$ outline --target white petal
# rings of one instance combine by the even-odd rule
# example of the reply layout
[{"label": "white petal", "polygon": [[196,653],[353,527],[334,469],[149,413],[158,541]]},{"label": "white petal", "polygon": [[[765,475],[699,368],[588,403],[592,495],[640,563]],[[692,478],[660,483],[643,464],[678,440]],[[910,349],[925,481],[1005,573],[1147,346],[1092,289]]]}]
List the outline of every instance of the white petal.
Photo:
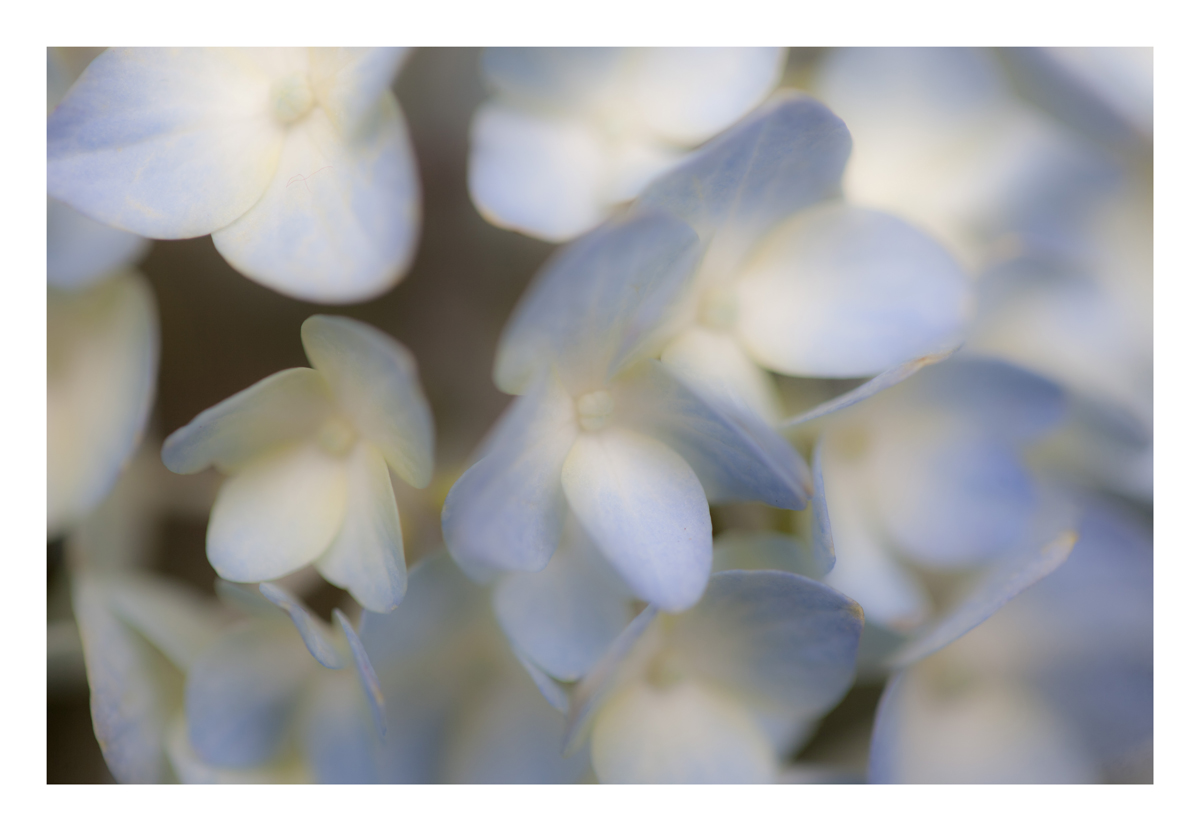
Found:
[{"label": "white petal", "polygon": [[162,449],[163,462],[172,472],[184,474],[199,472],[210,465],[227,472],[234,470],[261,454],[314,434],[334,410],[327,385],[316,370],[300,367],[276,373],[199,414],[191,422],[168,437]]},{"label": "white petal", "polygon": [[324,108],[335,128],[345,137],[351,138],[369,117],[371,111],[386,92],[409,54],[409,49],[404,47],[373,48],[355,47],[310,47],[308,51],[311,81],[317,102]]},{"label": "white petal", "polygon": [[718,399],[730,395],[741,400],[769,424],[774,424],[782,418],[782,404],[775,383],[766,372],[752,361],[741,346],[730,334],[696,326],[674,339],[663,352],[660,360],[692,385],[711,392]]},{"label": "white petal", "polygon": [[973,304],[969,278],[937,242],[893,216],[839,204],[807,210],[771,234],[742,274],[737,289],[737,336],[758,363],[783,374],[825,377],[855,377],[878,373],[891,366],[957,343]]},{"label": "white petal", "polygon": [[50,285],[65,290],[76,290],[90,285],[110,272],[135,263],[149,251],[150,241],[131,233],[102,224],[82,214],[63,202],[47,198],[47,277]]},{"label": "white petal", "polygon": [[245,275],[288,296],[319,303],[348,303],[371,299],[387,291],[401,279],[415,253],[420,217],[420,187],[403,117],[394,98],[387,92],[352,139],[342,138],[320,106],[289,128],[278,166],[261,199],[240,218],[212,234],[215,246],[230,264]]},{"label": "white petal", "polygon": [[124,272],[80,293],[65,293],[50,289],[47,298],[47,526],[51,537],[82,519],[103,500],[139,441],[151,407],[157,373],[159,333],[155,300],[146,280],[135,272]]},{"label": "white petal", "polygon": [[111,49],[93,61],[48,120],[48,190],[50,195],[105,223],[151,238],[183,238],[205,235],[239,217],[261,197],[277,168],[284,131],[271,115],[269,95],[272,78],[247,51],[236,49]]},{"label": "white petal", "polygon": [[316,561],[316,568],[330,583],[347,589],[364,608],[383,614],[399,604],[405,594],[406,580],[403,541],[395,499],[386,464],[378,450],[370,442],[359,441],[346,460],[346,516],[341,528],[331,545]]},{"label": "white petal", "polygon": [[770,742],[745,709],[722,692],[697,684],[682,682],[665,689],[638,683],[615,695],[599,712],[592,735],[592,761],[599,779],[605,783],[691,784],[767,783],[773,780],[776,764]]},{"label": "white petal", "polygon": [[604,199],[609,163],[597,134],[584,122],[568,117],[547,117],[527,114],[500,104],[484,104],[472,120],[468,181],[472,200],[478,210],[490,223],[553,242],[568,240],[599,224],[611,209]]},{"label": "white petal", "polygon": [[316,315],[307,319],[301,329],[301,336],[309,361],[324,377],[342,410],[350,415],[356,428],[382,452],[388,463],[404,480],[418,489],[428,485],[433,469],[433,423],[431,411],[420,385],[415,359],[405,347],[373,327],[348,318]]},{"label": "white petal", "polygon": [[529,107],[563,112],[584,110],[593,105],[598,97],[609,89],[627,56],[628,50],[617,48],[549,48],[489,47],[484,50],[480,61],[482,73],[489,86],[497,90],[502,98]]},{"label": "white petal", "polygon": [[236,582],[253,582],[276,579],[314,561],[331,543],[346,517],[347,477],[345,461],[329,454],[314,444],[304,443],[279,450],[252,461],[223,484],[214,503],[207,533],[207,552],[210,563],[221,577]]},{"label": "white petal", "polygon": [[585,433],[577,439],[562,467],[562,484],[570,506],[596,544],[637,595],[668,611],[679,611],[693,605],[704,591],[712,561],[712,530],[706,497],[697,477],[684,459],[659,441],[615,428],[595,433]]},{"label": "white petal", "polygon": [[643,120],[661,136],[684,145],[694,145],[708,138],[731,124],[763,100],[779,80],[787,50],[772,47],[754,48],[669,48],[632,49],[636,80],[631,83],[633,99]]}]

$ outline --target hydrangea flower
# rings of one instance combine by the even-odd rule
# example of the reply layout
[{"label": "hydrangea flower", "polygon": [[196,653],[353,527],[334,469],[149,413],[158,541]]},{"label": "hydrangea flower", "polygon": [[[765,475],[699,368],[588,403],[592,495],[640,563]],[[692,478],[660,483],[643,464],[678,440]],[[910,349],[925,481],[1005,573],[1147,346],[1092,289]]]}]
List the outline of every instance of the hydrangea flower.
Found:
[{"label": "hydrangea flower", "polygon": [[1061,250],[1070,247],[1082,210],[1113,180],[1111,166],[1087,145],[1016,97],[996,60],[984,50],[931,48],[915,49],[836,49],[820,62],[812,87],[815,93],[844,118],[855,138],[855,154],[847,169],[844,192],[852,202],[897,213],[933,233],[972,269],[1017,250]]},{"label": "hydrangea flower", "polygon": [[1016,598],[983,625],[891,678],[877,712],[871,750],[870,777],[873,782],[1071,783],[1122,780],[1144,776],[1150,759],[1153,718],[1153,626],[1151,540],[1149,526],[1125,511],[1092,497],[1081,521],[1079,542],[1067,563]]},{"label": "hydrangea flower", "polygon": [[703,242],[704,254],[688,296],[677,313],[672,339],[663,347],[662,362],[709,390],[737,395],[771,424],[782,418],[778,392],[768,372],[811,377],[858,377],[876,374],[958,343],[974,306],[970,281],[954,260],[937,242],[895,217],[836,200],[851,141],[843,122],[821,104],[798,93],[781,92],[736,126],[647,187],[634,208],[664,210],[690,222]]},{"label": "hydrangea flower", "polygon": [[763,99],[779,81],[786,50],[774,48],[488,48],[482,58],[483,75],[497,96],[480,107],[472,122],[469,185],[474,204],[491,223],[555,242],[567,240],[595,227],[692,148],[729,126]]},{"label": "hydrangea flower", "polygon": [[345,318],[315,315],[304,322],[300,335],[313,368],[282,370],[197,416],[191,423],[172,434],[163,445],[163,462],[175,473],[194,473],[212,465],[230,476],[216,497],[207,532],[207,556],[220,577],[237,582],[270,581],[311,563],[330,582],[347,589],[366,608],[384,612],[401,602],[406,586],[402,533],[388,469],[416,488],[426,487],[432,474],[433,423],[412,357],[403,346],[368,325]]},{"label": "hydrangea flower", "polygon": [[48,124],[48,193],[99,222],[147,237],[174,239],[212,234],[215,247],[238,271],[279,292],[314,302],[349,303],[377,296],[398,282],[414,253],[419,215],[419,185],[402,115],[388,87],[406,55],[403,49],[329,49],[137,48],[109,50],[93,61],[51,115]]},{"label": "hydrangea flower", "polygon": [[569,747],[590,736],[592,764],[601,783],[758,783],[775,781],[783,762],[811,732],[814,723],[844,695],[854,677],[854,657],[862,626],[862,610],[852,601],[816,582],[797,575],[773,571],[728,571],[715,574],[702,601],[682,615],[669,615],[649,606],[626,630],[601,661],[572,692]]},{"label": "hydrangea flower", "polygon": [[455,559],[476,577],[507,570],[538,571],[546,566],[559,543],[568,508],[635,595],[671,611],[683,610],[700,598],[709,574],[712,546],[708,500],[752,500],[800,510],[812,489],[806,464],[770,427],[735,402],[718,402],[696,392],[655,359],[647,358],[662,340],[659,324],[693,270],[697,239],[686,223],[649,211],[603,227],[566,248],[542,271],[509,322],[498,353],[495,374],[501,389],[523,393],[504,414],[473,465],[451,488],[443,512],[444,537]]},{"label": "hydrangea flower", "polygon": [[146,279],[133,269],[107,273],[105,279],[72,292],[50,286],[47,296],[47,532],[53,538],[72,528],[101,503],[139,443],[149,415],[157,379],[159,340],[158,317],[153,294]]}]

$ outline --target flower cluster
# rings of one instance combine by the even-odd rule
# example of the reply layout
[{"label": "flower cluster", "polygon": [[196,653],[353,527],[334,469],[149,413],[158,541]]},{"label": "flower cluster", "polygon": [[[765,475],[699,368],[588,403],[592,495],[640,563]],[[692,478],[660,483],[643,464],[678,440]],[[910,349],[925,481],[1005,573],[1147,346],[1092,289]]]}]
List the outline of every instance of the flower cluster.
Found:
[{"label": "flower cluster", "polygon": [[[487,98],[442,89],[459,132],[413,108],[416,157],[391,83],[403,65],[414,84],[457,53],[397,49],[128,49],[86,55],[51,49],[48,133],[48,535],[66,566],[50,573],[70,616],[50,625],[51,688],[71,689],[71,666],[85,666],[94,731],[109,772],[119,782],[558,783],[1053,782],[1143,781],[1152,775],[1151,435],[1148,214],[1149,92],[1139,61],[1104,50],[485,49],[477,59]],[[379,299],[413,266],[421,213],[416,159],[457,141],[467,150],[454,212],[430,210],[402,326],[392,300],[309,315],[298,328],[304,355],[163,409],[168,389],[200,389],[171,351],[180,307],[163,303],[163,392],[152,420],[159,366],[159,264],[149,280],[132,268],[151,243],[208,235],[228,267],[289,298],[337,305]],[[536,244],[545,257],[516,301],[479,273],[468,296],[435,284],[489,239],[515,263]],[[203,557],[184,570],[185,545],[160,529],[204,522]],[[479,381],[472,345],[481,344],[505,404]],[[295,307],[280,305],[279,327],[295,345]],[[503,232],[454,221],[468,205]],[[485,436],[469,427],[490,410],[500,414]],[[1110,96],[1104,81],[1119,69],[1129,82]]]}]

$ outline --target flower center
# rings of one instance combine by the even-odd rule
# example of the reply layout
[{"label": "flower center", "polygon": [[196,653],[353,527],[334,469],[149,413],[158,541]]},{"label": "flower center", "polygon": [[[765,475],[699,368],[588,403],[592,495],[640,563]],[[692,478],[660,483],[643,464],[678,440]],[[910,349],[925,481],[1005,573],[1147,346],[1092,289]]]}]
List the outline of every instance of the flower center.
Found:
[{"label": "flower center", "polygon": [[324,450],[332,455],[343,456],[348,452],[358,438],[356,430],[342,417],[335,415],[328,419],[320,428],[317,438],[318,443]]},{"label": "flower center", "polygon": [[607,390],[599,390],[579,396],[576,402],[576,406],[581,426],[588,430],[598,430],[610,423],[614,405],[613,398]]},{"label": "flower center", "polygon": [[308,113],[316,102],[305,73],[296,72],[274,82],[271,88],[270,98],[273,114],[281,124],[290,124]]},{"label": "flower center", "polygon": [[731,287],[720,287],[710,290],[704,297],[701,305],[700,316],[700,323],[709,328],[720,330],[728,330],[735,324],[738,314],[738,300]]}]

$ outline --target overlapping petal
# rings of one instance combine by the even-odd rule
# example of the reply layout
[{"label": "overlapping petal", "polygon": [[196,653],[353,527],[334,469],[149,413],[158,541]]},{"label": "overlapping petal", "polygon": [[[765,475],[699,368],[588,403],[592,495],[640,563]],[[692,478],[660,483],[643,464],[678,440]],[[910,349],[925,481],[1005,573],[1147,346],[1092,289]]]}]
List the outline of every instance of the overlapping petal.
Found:
[{"label": "overlapping petal", "polygon": [[622,50],[615,48],[497,48],[484,49],[481,59],[481,69],[488,83],[506,99],[531,107],[564,110],[587,106],[614,76],[622,59]]},{"label": "overlapping petal", "polygon": [[207,552],[210,563],[222,578],[240,582],[254,582],[278,578],[313,561],[330,546],[346,519],[348,482],[345,461],[331,455],[313,443],[301,443],[264,455],[242,468],[222,485],[213,507],[207,533]]},{"label": "overlapping petal", "polygon": [[327,625],[316,619],[308,608],[291,593],[280,587],[270,583],[260,583],[259,592],[272,603],[287,613],[310,653],[321,665],[331,669],[337,669],[343,666],[343,659],[331,641],[331,633]]},{"label": "overlapping petal", "polygon": [[310,47],[308,51],[309,67],[314,96],[340,134],[347,139],[353,138],[386,93],[410,53],[407,47],[368,48],[364,47]]},{"label": "overlapping petal", "polygon": [[355,428],[381,452],[388,463],[405,481],[419,489],[427,486],[432,475],[433,461],[433,421],[428,402],[421,389],[415,360],[405,347],[373,327],[348,318],[314,314],[301,326],[301,338],[310,363],[324,377],[340,409],[352,418]]},{"label": "overlapping petal", "polygon": [[614,428],[578,436],[562,466],[562,486],[572,510],[595,543],[637,595],[669,611],[679,611],[695,603],[702,594],[711,568],[712,548],[711,521],[703,488],[686,461],[662,442],[634,433]]},{"label": "overlapping petal", "polygon": [[105,225],[80,213],[68,205],[56,199],[47,198],[47,277],[49,285],[64,290],[77,290],[92,284],[114,270],[136,262],[143,257],[149,248],[150,241],[131,233]]},{"label": "overlapping petal", "polygon": [[312,302],[345,303],[362,301],[382,294],[399,281],[415,252],[419,222],[419,184],[403,118],[392,95],[386,92],[351,139],[341,136],[320,106],[289,128],[270,181],[262,185],[258,201],[212,233],[216,248],[239,272],[282,293]]},{"label": "overlapping petal", "polygon": [[251,56],[236,49],[111,49],[94,60],[51,115],[48,124],[48,193],[100,221],[144,236],[169,239],[201,236],[229,224],[257,202],[276,173],[285,134],[268,109],[271,78]]}]

